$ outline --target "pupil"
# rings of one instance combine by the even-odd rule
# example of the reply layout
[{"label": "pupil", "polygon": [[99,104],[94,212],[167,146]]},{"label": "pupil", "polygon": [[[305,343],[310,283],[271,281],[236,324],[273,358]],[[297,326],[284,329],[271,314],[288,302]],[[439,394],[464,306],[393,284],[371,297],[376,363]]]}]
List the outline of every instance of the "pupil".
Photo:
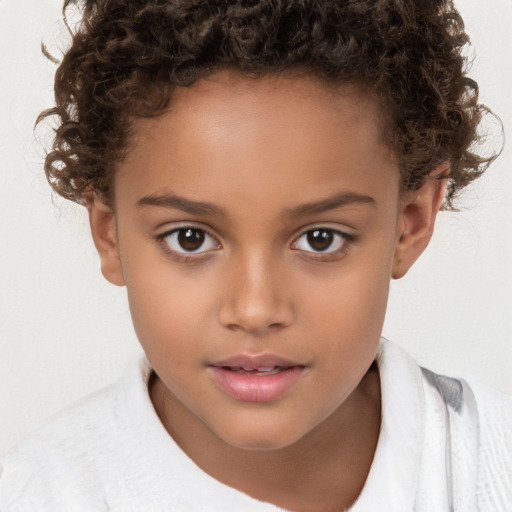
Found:
[{"label": "pupil", "polygon": [[178,242],[182,248],[188,251],[193,251],[199,249],[204,242],[205,234],[203,231],[195,229],[180,229],[178,235]]},{"label": "pupil", "polygon": [[308,242],[311,247],[317,251],[323,251],[329,248],[333,241],[333,234],[331,230],[313,230],[308,232],[307,236]]}]

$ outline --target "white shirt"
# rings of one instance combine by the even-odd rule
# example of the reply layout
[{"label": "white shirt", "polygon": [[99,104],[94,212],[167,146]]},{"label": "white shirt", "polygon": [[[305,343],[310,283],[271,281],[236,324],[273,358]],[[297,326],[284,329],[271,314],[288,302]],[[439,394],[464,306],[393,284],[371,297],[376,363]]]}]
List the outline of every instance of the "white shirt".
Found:
[{"label": "white shirt", "polygon": [[[144,358],[118,382],[86,398],[66,409],[45,425],[39,428],[6,455],[0,480],[0,512],[92,512],[107,511],[130,512],[274,512],[280,509],[271,504],[262,502],[219,482],[196,466],[172,439],[162,425],[151,403],[147,384],[152,369]],[[376,358],[381,381],[382,405],[382,424],[375,456],[363,491],[349,512],[392,511],[440,512],[447,511],[512,512],[512,397],[477,384],[470,386],[464,381],[447,378],[422,369],[399,347],[383,339]]]}]

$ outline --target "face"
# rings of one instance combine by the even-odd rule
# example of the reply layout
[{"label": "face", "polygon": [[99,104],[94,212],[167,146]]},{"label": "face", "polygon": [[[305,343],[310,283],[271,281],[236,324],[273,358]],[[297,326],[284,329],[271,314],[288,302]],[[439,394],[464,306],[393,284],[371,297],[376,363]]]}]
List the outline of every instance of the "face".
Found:
[{"label": "face", "polygon": [[[187,436],[181,418],[198,425],[232,447],[268,450],[290,446],[333,417],[356,392],[376,353],[384,319],[390,279],[400,259],[398,250],[407,228],[414,232],[414,220],[408,225],[399,195],[399,172],[394,157],[382,141],[382,128],[376,102],[347,87],[335,94],[315,80],[269,77],[251,81],[227,71],[174,93],[169,111],[157,118],[136,122],[132,149],[119,168],[115,180],[115,214],[96,204],[91,219],[106,278],[126,286],[135,330],[173,408],[172,426],[178,435]],[[111,239],[102,246],[101,237]]]}]

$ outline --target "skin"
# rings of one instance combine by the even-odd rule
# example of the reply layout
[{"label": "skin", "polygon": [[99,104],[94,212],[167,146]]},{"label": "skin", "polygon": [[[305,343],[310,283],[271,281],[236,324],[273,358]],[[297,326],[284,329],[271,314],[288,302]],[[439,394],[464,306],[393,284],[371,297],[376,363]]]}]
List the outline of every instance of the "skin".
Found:
[{"label": "skin", "polygon": [[[92,231],[105,277],[114,284],[126,285],[135,329],[155,373],[150,383],[150,396],[163,425],[180,446],[201,468],[217,479],[252,496],[291,510],[326,512],[350,507],[362,490],[376,447],[381,419],[379,377],[374,362],[384,319],[390,278],[403,276],[428,244],[443,195],[443,183],[438,180],[427,181],[420,190],[401,196],[399,172],[395,157],[382,141],[383,117],[373,98],[345,85],[336,94],[314,79],[267,76],[253,81],[234,72],[220,72],[190,88],[175,90],[169,110],[159,117],[136,121],[130,151],[118,168],[114,184],[115,202],[110,208],[91,192],[88,205]],[[304,366],[299,380],[278,399],[266,402],[248,402],[230,397],[214,381],[207,364],[242,353],[273,353]],[[211,233],[198,253],[184,254],[175,237],[161,235],[189,226]],[[335,230],[335,250],[317,251],[308,242],[306,232],[314,227]],[[184,211],[170,196],[213,205],[218,211]],[[325,202],[344,194],[345,203],[337,206]],[[311,203],[324,206],[306,210]]]}]

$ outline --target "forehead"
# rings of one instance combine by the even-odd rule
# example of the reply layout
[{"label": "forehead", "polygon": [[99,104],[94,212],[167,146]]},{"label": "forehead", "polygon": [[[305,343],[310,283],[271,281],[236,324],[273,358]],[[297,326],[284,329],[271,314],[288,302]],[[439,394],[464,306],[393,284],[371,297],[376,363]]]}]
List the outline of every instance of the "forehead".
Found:
[{"label": "forehead", "polygon": [[363,93],[355,86],[343,86],[335,90],[310,77],[267,76],[253,80],[235,72],[220,72],[187,88],[179,88],[174,91],[168,110],[159,117],[135,121],[129,154],[120,166],[116,180],[116,195],[130,193],[134,202],[142,195],[170,192],[190,195],[201,201],[203,194],[221,199],[234,193],[250,197],[273,190],[286,190],[290,193],[282,197],[283,209],[288,206],[286,197],[307,201],[311,195],[329,195],[333,186],[343,189],[362,188],[362,192],[377,191],[385,185],[398,188],[398,169],[392,153],[383,142],[383,116],[376,101],[367,93]]}]

